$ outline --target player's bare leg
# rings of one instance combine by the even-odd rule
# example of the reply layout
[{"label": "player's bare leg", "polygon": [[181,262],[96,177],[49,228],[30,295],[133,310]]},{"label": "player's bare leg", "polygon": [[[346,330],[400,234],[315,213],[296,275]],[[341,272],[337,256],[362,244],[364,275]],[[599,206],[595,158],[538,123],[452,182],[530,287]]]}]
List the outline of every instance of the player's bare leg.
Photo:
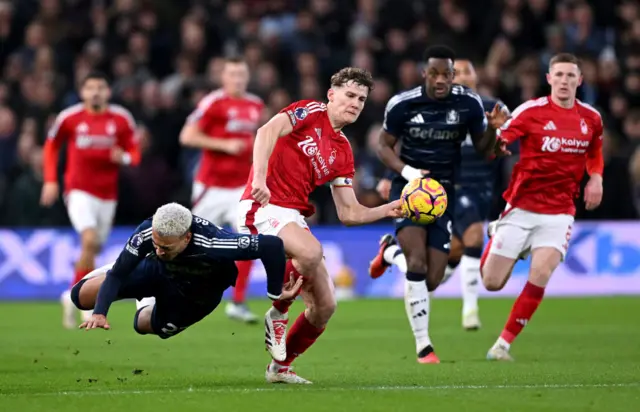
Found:
[{"label": "player's bare leg", "polygon": [[463,299],[462,318],[462,324],[464,329],[469,330],[476,330],[480,328],[479,309],[478,305],[479,285],[481,281],[480,270],[480,261],[484,239],[484,230],[482,222],[476,222],[467,228],[462,236],[462,242],[464,246],[464,253],[460,262],[460,274],[462,295]]},{"label": "player's bare leg", "polygon": [[[429,289],[427,283],[427,262],[428,256],[426,244],[428,234],[424,228],[415,226],[409,226],[401,229],[396,235],[407,262],[407,268],[405,284],[405,293],[404,297],[407,316],[415,339],[418,362],[423,363],[440,363],[434,352],[429,333],[430,300]],[[446,257],[444,263],[446,266]]]},{"label": "player's bare leg", "polygon": [[[276,301],[266,314],[265,319],[267,348],[271,354],[274,360],[269,366],[266,373],[267,381],[272,382],[297,383],[311,383],[294,374],[290,367],[291,362],[298,356],[308,349],[323,332],[324,328],[336,309],[336,302],[333,290],[333,284],[322,261],[323,256],[322,247],[318,240],[307,230],[294,223],[288,223],[277,235],[283,240],[286,254],[292,258],[287,264],[287,272],[285,278],[302,276],[306,277],[304,287],[306,297],[307,309],[296,320],[288,336],[286,330],[288,322],[288,310],[291,303]],[[289,349],[289,344],[295,349],[295,353]]]},{"label": "player's bare leg", "polygon": [[[71,286],[75,285],[87,275],[95,269],[95,260],[100,248],[98,232],[95,229],[91,228],[83,230],[81,234],[81,251],[80,256],[75,266],[74,278]],[[61,298],[61,302],[63,309],[63,324],[65,328],[71,329],[76,327],[76,308],[71,299],[70,290],[63,292]],[[81,311],[84,321],[92,315],[87,311]]]},{"label": "player's bare leg", "polygon": [[517,336],[521,333],[523,329],[528,323],[537,309],[543,298],[545,290],[553,272],[557,267],[561,261],[562,255],[560,251],[552,247],[542,247],[532,250],[531,265],[528,281],[513,305],[510,315],[500,336],[494,345],[487,354],[487,358],[491,360],[512,360],[509,351],[511,345]]}]

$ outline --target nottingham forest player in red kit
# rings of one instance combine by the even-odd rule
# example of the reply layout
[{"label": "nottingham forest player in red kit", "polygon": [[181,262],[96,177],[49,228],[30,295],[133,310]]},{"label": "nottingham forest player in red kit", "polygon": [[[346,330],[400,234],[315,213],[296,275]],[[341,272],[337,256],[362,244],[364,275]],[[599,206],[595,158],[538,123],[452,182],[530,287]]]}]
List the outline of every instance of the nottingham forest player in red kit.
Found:
[{"label": "nottingham forest player in red kit", "polygon": [[[74,229],[81,235],[81,253],[76,265],[75,276],[70,288],[94,269],[96,255],[111,231],[117,201],[119,169],[121,165],[135,165],[139,162],[140,156],[135,138],[135,122],[130,112],[121,106],[109,104],[110,89],[105,75],[96,72],[88,75],[82,83],[80,93],[83,102],[69,107],[60,113],[49,131],[44,148],[44,182],[41,198],[41,205],[49,206],[57,201],[59,194],[57,171],[59,152],[61,145],[67,143],[67,156],[64,180],[64,196],[69,217]],[[63,325],[68,328],[76,328],[76,309],[67,289],[60,298],[63,308]],[[83,314],[85,319],[91,315],[90,311]]]},{"label": "nottingham forest player in red kit", "polygon": [[[222,88],[211,92],[200,101],[198,106],[188,118],[180,136],[181,143],[186,146],[203,149],[202,160],[193,183],[192,198],[192,212],[219,226],[228,225],[236,229],[238,205],[250,172],[254,137],[262,119],[264,104],[259,97],[247,92],[250,75],[247,63],[239,59],[226,59],[221,75]],[[238,275],[233,294],[233,300],[226,305],[226,313],[230,318],[250,323],[257,322],[257,317],[246,307],[245,300],[252,260],[237,261]]]},{"label": "nottingham forest player in red kit", "polygon": [[504,195],[507,205],[499,219],[491,223],[489,229],[491,239],[484,252],[480,266],[485,287],[491,291],[498,291],[505,285],[517,260],[531,254],[531,266],[528,281],[515,303],[502,333],[487,355],[489,360],[512,360],[509,350],[512,343],[529,321],[542,300],[547,285],[553,272],[567,253],[575,212],[574,199],[580,194],[580,186],[585,170],[591,176],[583,194],[587,209],[592,210],[600,204],[603,192],[602,183],[603,162],[602,151],[603,122],[596,109],[576,99],[576,91],[582,80],[578,59],[571,54],[558,54],[551,59],[547,79],[551,87],[551,95],[525,102],[514,111],[511,119],[500,129],[498,137],[504,147],[520,138],[521,157],[514,169],[509,186]]},{"label": "nottingham forest player in red kit", "polygon": [[352,187],[352,180],[355,172],[353,154],[347,138],[341,131],[343,127],[356,121],[362,110],[373,84],[372,76],[364,70],[355,68],[344,68],[331,77],[331,87],[327,93],[328,103],[309,100],[296,102],[283,109],[258,130],[253,155],[253,168],[240,204],[240,232],[276,235],[283,240],[286,254],[292,259],[287,263],[285,278],[303,275],[302,295],[307,308],[296,320],[287,337],[288,310],[290,303],[278,302],[265,315],[266,343],[273,360],[266,369],[266,381],[302,384],[311,383],[292,372],[291,363],[319,338],[336,308],[333,284],[323,260],[322,245],[309,231],[304,218],[313,214],[315,209],[309,204],[309,194],[318,186],[330,184],[339,219],[346,225],[366,224],[388,217],[402,217],[399,200],[376,208],[367,208],[359,204]]}]

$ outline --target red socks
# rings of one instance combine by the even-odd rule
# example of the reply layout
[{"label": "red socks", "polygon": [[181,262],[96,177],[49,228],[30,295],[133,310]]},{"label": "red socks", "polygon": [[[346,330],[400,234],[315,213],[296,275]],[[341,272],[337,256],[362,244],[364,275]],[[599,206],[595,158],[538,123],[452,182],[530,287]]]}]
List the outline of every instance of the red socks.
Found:
[{"label": "red socks", "polygon": [[[288,259],[286,263],[285,274],[284,279],[284,283],[287,283],[292,275],[296,279],[302,275],[297,271],[293,265],[292,260]],[[287,313],[289,308],[294,301],[287,302],[281,301],[274,301],[272,306],[282,313]]]},{"label": "red socks", "polygon": [[325,328],[317,328],[310,323],[303,312],[299,316],[294,323],[291,328],[288,335],[286,344],[287,348],[287,356],[284,362],[276,362],[283,366],[288,366],[300,355],[306,351],[309,347],[313,345],[320,335],[324,332]]},{"label": "red socks", "polygon": [[241,304],[245,301],[249,280],[249,275],[254,261],[249,260],[247,261],[235,261],[238,270],[238,274],[235,286],[233,290],[233,302],[237,304]]},{"label": "red socks", "polygon": [[511,344],[531,318],[537,309],[543,298],[545,289],[527,282],[521,293],[514,303],[509,317],[503,331],[502,330],[501,336],[505,341]]},{"label": "red socks", "polygon": [[75,269],[73,283],[72,281],[71,287],[72,287],[85,277],[89,273],[94,270],[92,269]]}]

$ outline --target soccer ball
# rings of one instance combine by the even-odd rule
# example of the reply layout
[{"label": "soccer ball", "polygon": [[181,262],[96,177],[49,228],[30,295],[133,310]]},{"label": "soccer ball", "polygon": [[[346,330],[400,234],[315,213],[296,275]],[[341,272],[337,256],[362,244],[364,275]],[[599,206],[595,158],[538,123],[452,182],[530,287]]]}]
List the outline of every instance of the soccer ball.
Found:
[{"label": "soccer ball", "polygon": [[444,214],[447,208],[448,202],[448,198],[445,190],[439,182],[431,178],[426,177],[415,179],[406,184],[401,194],[402,208],[405,213],[413,222],[423,224],[428,224],[433,222]]}]

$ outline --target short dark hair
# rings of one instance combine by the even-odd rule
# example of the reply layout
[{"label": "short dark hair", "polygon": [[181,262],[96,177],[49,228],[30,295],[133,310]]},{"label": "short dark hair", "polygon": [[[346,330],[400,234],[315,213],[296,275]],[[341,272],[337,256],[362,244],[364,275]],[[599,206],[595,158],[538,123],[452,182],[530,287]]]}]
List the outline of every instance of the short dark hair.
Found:
[{"label": "short dark hair", "polygon": [[106,74],[102,72],[98,71],[91,71],[86,75],[82,81],[81,85],[84,86],[87,81],[90,80],[103,80],[108,84],[109,84],[109,80]]},{"label": "short dark hair", "polygon": [[429,59],[433,58],[440,59],[450,59],[453,63],[456,59],[456,55],[452,48],[442,45],[437,45],[429,47],[425,51],[423,57],[423,61],[426,63]]},{"label": "short dark hair", "polygon": [[374,87],[374,81],[371,73],[364,69],[352,67],[346,67],[334,74],[330,79],[331,87],[340,87],[345,85],[351,81],[359,85],[367,87],[368,91],[371,92]]},{"label": "short dark hair", "polygon": [[233,56],[225,58],[225,63],[236,64],[246,64],[246,60],[243,57],[239,56]]},{"label": "short dark hair", "polygon": [[550,60],[549,65],[549,69],[554,65],[558,63],[571,63],[577,65],[580,70],[581,68],[580,59],[576,55],[569,53],[560,53],[553,56]]}]

